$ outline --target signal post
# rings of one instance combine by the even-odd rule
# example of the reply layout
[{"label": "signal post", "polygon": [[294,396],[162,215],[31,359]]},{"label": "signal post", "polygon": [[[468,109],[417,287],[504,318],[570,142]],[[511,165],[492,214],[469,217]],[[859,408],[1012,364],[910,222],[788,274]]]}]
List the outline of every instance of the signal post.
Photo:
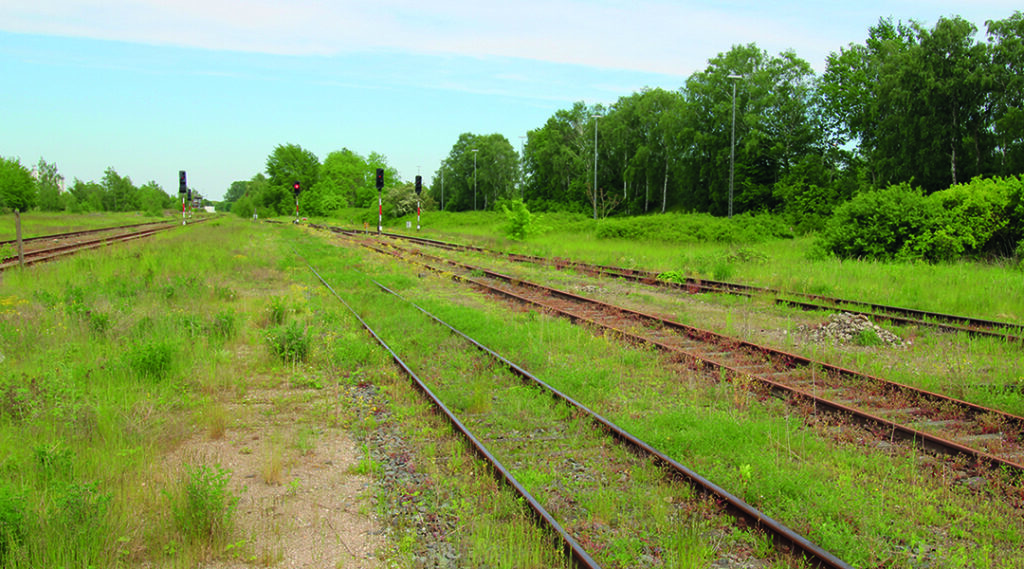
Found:
[{"label": "signal post", "polygon": [[378,235],[382,234],[382,189],[384,186],[384,172],[383,168],[376,168],[376,187],[378,191],[379,218],[378,223]]},{"label": "signal post", "polygon": [[186,225],[186,196],[189,192],[188,191],[186,177],[186,171],[182,170],[179,173],[179,192],[182,202],[182,225]]},{"label": "signal post", "polygon": [[422,177],[418,174],[415,179],[415,191],[417,195],[417,231],[421,230],[420,219],[421,213],[420,202],[420,198],[422,187]]}]

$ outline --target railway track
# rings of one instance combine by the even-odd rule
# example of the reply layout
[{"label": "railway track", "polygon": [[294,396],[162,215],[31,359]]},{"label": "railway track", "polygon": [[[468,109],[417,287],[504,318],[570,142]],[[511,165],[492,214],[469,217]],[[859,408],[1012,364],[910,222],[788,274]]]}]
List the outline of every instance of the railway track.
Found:
[{"label": "railway track", "polygon": [[[1024,344],[1024,324],[983,319],[825,296],[785,291],[774,289],[691,277],[667,279],[660,272],[587,263],[565,259],[552,259],[515,253],[505,253],[468,245],[458,244],[413,236],[385,233],[388,238],[451,251],[471,251],[516,262],[552,267],[561,270],[570,270],[593,276],[610,277],[691,294],[702,293],[720,293],[752,297],[770,298],[775,304],[817,311],[841,311],[904,326],[928,327],[946,332],[1000,338],[1013,343]],[[350,235],[360,235],[355,231],[318,225],[318,227]]]},{"label": "railway track", "polygon": [[[146,237],[165,230],[181,226],[175,223],[147,223],[71,232],[62,234],[39,236],[21,240],[27,245],[23,253],[25,266],[56,259],[79,252],[115,243],[126,242]],[[19,255],[13,254],[0,259],[0,272],[20,265]],[[16,241],[2,241],[0,247],[13,245]],[[196,224],[205,220],[195,220]]]},{"label": "railway track", "polygon": [[[658,547],[655,535],[677,531],[676,524],[693,529],[695,521],[673,517],[673,527],[648,528],[650,511],[665,503],[664,493],[668,491],[677,512],[715,510],[706,515],[731,515],[740,528],[752,528],[769,536],[785,558],[816,567],[847,568],[846,563],[636,437],[420,307],[380,283],[370,280],[383,291],[392,295],[433,324],[423,329],[423,335],[434,339],[398,339],[408,347],[401,355],[335,290],[312,265],[307,264],[313,275],[356,317],[364,328],[390,355],[415,386],[469,443],[476,454],[488,463],[496,476],[519,494],[540,522],[557,534],[565,552],[578,567],[593,568],[602,567],[593,551],[604,551],[605,528],[600,532],[588,531],[588,525],[572,514],[574,500],[571,488],[561,485],[541,499],[531,494],[503,462],[556,465],[571,472],[560,473],[578,480],[609,481],[609,471],[620,474],[615,482],[600,482],[608,487],[608,495],[655,495],[654,505],[615,503],[623,509],[619,515],[638,518],[634,526],[651,530],[644,542],[655,555],[669,555],[669,548]],[[447,335],[462,353],[469,346],[475,347],[476,363],[465,363],[465,369],[480,371],[452,377],[451,368],[439,363],[435,353],[445,341],[436,339],[437,334]],[[657,464],[666,475],[658,492],[651,491],[649,481],[622,475],[643,467],[643,463]],[[447,398],[482,388],[487,403],[457,411],[442,400]],[[550,395],[548,406],[525,405],[519,381]],[[514,425],[497,416],[500,410],[517,409]],[[604,432],[600,437],[578,427],[581,419]],[[509,379],[496,378],[491,366],[498,365],[509,373]],[[678,490],[680,479],[699,494],[699,498]],[[533,471],[521,465],[519,471]],[[426,328],[437,329],[433,335]]]},{"label": "railway track", "polygon": [[386,248],[376,240],[360,240],[363,245],[383,254],[399,256],[408,261],[417,256],[421,265],[516,302],[528,304],[582,323],[609,330],[633,342],[650,344],[695,367],[717,369],[721,375],[735,381],[756,386],[789,399],[811,414],[829,413],[853,419],[872,431],[881,439],[905,440],[936,453],[962,457],[979,470],[1003,469],[1024,475],[1024,418],[811,359],[704,330],[653,315],[612,305],[475,266],[392,245]]}]

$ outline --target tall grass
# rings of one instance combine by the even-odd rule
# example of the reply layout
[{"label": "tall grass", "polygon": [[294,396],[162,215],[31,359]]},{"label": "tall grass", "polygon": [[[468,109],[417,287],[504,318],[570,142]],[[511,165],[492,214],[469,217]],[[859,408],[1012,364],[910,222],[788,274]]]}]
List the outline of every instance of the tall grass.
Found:
[{"label": "tall grass", "polygon": [[[930,468],[922,468],[920,457],[912,447],[895,447],[888,453],[868,451],[854,440],[871,435],[846,424],[833,428],[818,424],[806,424],[780,401],[760,399],[739,385],[727,384],[670,364],[649,350],[621,347],[615,339],[528,312],[512,313],[470,293],[455,290],[443,279],[408,279],[406,267],[380,261],[377,270],[382,280],[471,336],[505,354],[555,386],[798,531],[857,566],[911,567],[925,559],[938,565],[975,564],[988,557],[993,566],[1013,566],[1022,562],[1016,543],[1024,536],[1024,526],[1013,512],[1013,500],[1000,497],[1015,492],[1013,481],[993,482],[991,492],[974,493],[951,472],[936,476]],[[410,339],[418,335],[417,324],[402,324],[400,318],[377,315],[388,321],[391,338]],[[455,405],[469,410],[480,403],[472,390],[455,388],[451,396]],[[608,516],[625,508],[607,497],[595,496],[590,510]],[[970,531],[956,530],[957,522],[934,514],[938,505],[972,521]],[[445,350],[451,377],[463,377],[461,358]],[[431,360],[441,352],[439,348],[416,352]],[[526,479],[543,482],[543,476],[530,469]],[[965,557],[973,546],[986,553]],[[909,543],[919,544],[912,550],[900,545]]]},{"label": "tall grass", "polygon": [[[224,291],[242,289],[274,260],[275,251],[246,233],[248,227],[214,222],[156,236],[147,241],[87,253],[61,261],[4,273],[0,291],[0,353],[5,363],[0,370],[0,468],[4,474],[0,493],[0,567],[82,566],[111,567],[160,559],[195,524],[187,519],[199,507],[187,500],[177,507],[178,526],[165,522],[169,509],[150,494],[164,483],[168,492],[176,483],[159,472],[160,457],[190,433],[188,410],[202,411],[201,394],[222,379],[210,369],[223,359],[209,356],[239,338],[242,318],[237,297]],[[210,465],[196,465],[199,486],[218,481],[202,479]]]}]

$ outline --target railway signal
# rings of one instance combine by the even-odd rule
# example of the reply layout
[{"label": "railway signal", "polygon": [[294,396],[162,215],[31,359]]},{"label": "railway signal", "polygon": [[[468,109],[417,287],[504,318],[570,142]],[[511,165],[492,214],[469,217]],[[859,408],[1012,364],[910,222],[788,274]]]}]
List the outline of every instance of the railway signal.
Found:
[{"label": "railway signal", "polygon": [[294,181],[292,186],[292,190],[294,194],[295,198],[295,218],[294,223],[298,223],[299,219],[299,203],[298,199],[301,191],[301,185],[299,181]]},{"label": "railway signal", "polygon": [[379,217],[378,222],[378,234],[382,234],[382,189],[384,186],[384,168],[376,168],[376,187],[378,190]]},{"label": "railway signal", "polygon": [[186,208],[185,201],[187,190],[186,171],[180,169],[179,174],[179,194],[181,198],[182,202],[182,224],[186,225],[185,208]]},{"label": "railway signal", "polygon": [[420,219],[421,214],[420,201],[420,197],[422,189],[422,178],[420,174],[415,177],[415,191],[417,195],[417,231],[421,230]]}]

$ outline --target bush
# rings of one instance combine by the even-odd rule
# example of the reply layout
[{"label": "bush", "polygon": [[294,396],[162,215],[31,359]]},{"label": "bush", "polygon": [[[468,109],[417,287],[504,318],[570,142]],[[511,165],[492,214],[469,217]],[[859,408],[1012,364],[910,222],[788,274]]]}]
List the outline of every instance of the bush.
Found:
[{"label": "bush", "polygon": [[597,223],[597,237],[602,238],[611,238],[644,241],[658,241],[670,243],[750,243],[763,242],[772,238],[791,238],[794,234],[779,218],[766,214],[756,215],[746,213],[729,218],[719,218],[706,214],[680,214],[671,213],[637,217],[604,219]]},{"label": "bush", "polygon": [[268,331],[267,339],[273,353],[285,362],[304,361],[309,353],[311,341],[304,326],[293,320],[287,325],[277,326]]},{"label": "bush", "polygon": [[504,213],[507,223],[506,232],[511,239],[522,241],[526,239],[529,235],[537,231],[537,219],[529,210],[526,205],[520,200],[516,199],[502,203],[501,208]]},{"label": "bush", "polygon": [[215,543],[229,536],[232,528],[234,514],[238,501],[238,497],[230,493],[227,488],[232,473],[218,465],[212,468],[204,465],[196,467],[186,464],[186,472],[176,492],[164,492],[170,503],[170,507],[176,527],[188,540],[208,540]]},{"label": "bush", "polygon": [[912,235],[920,234],[927,226],[934,214],[920,189],[913,188],[908,184],[901,184],[884,189],[861,194],[837,208],[821,236],[822,245],[828,251],[842,258],[891,258],[898,254]]},{"label": "bush", "polygon": [[828,251],[842,258],[854,257],[918,259],[932,262],[953,260],[965,256],[975,256],[984,254],[1011,255],[1024,236],[1023,205],[1024,188],[1019,178],[976,179],[927,196],[905,184],[859,195],[836,210],[821,237],[820,244]]},{"label": "bush", "polygon": [[150,341],[130,347],[125,357],[129,368],[139,377],[156,380],[165,379],[171,372],[176,351],[175,346],[169,342]]}]

